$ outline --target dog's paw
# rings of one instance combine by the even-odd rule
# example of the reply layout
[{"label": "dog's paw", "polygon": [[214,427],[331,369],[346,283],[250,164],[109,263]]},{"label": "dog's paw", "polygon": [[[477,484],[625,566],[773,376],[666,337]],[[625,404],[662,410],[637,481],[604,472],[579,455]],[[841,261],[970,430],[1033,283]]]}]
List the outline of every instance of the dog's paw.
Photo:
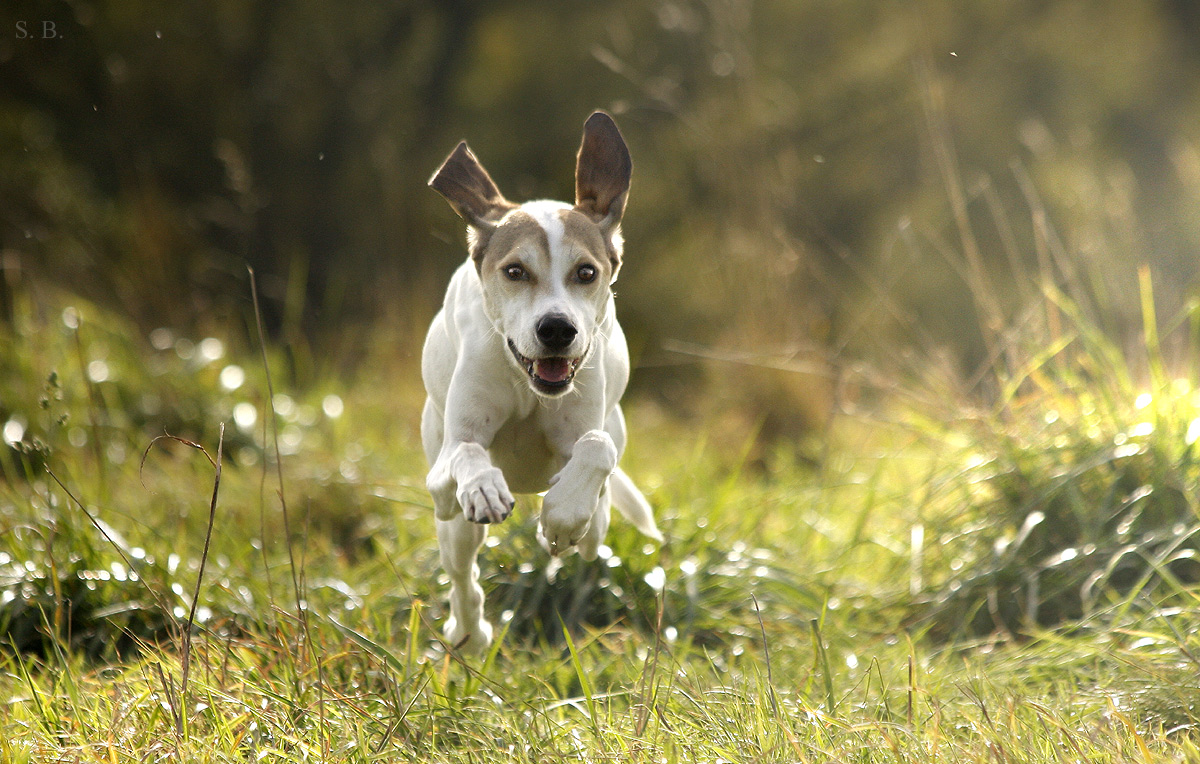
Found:
[{"label": "dog's paw", "polygon": [[588,491],[572,490],[570,485],[563,481],[556,481],[543,498],[540,534],[544,546],[551,555],[557,556],[574,548],[587,533],[592,520],[592,513],[596,505],[596,496]]},{"label": "dog's paw", "polygon": [[470,479],[458,485],[457,498],[466,519],[475,523],[485,524],[501,522],[510,516],[515,502],[499,469],[490,468],[480,472]]},{"label": "dog's paw", "polygon": [[493,637],[493,628],[487,620],[480,618],[473,628],[469,628],[466,624],[459,624],[454,616],[450,616],[446,622],[443,633],[447,645],[463,653],[472,654],[478,654],[484,652],[491,645]]},{"label": "dog's paw", "polygon": [[544,517],[539,535],[544,547],[551,555],[558,556],[569,553],[577,546],[588,530],[590,519],[586,517],[580,522],[547,522]]}]

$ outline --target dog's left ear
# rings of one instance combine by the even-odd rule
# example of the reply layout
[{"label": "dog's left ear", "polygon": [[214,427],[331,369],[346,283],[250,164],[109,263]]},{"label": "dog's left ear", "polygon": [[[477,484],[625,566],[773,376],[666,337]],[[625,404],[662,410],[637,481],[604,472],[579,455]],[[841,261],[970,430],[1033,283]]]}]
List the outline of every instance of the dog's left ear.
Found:
[{"label": "dog's left ear", "polygon": [[625,206],[631,181],[632,161],[626,144],[614,120],[604,111],[596,111],[585,121],[582,141],[577,158],[575,207],[595,221],[608,239],[617,231]]},{"label": "dog's left ear", "polygon": [[464,140],[456,147],[430,179],[429,185],[449,202],[453,209],[468,223],[473,257],[477,259],[477,254],[504,215],[516,206],[505,198]]}]

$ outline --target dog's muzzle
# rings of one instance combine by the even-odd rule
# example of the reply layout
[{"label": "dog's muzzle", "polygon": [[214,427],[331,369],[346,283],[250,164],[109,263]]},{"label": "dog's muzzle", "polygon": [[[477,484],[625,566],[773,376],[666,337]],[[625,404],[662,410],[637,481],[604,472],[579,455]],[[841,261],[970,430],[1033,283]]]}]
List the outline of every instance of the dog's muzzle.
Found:
[{"label": "dog's muzzle", "polygon": [[520,353],[510,338],[506,343],[513,356],[520,366],[525,369],[535,390],[547,395],[555,395],[563,393],[568,389],[586,354],[575,358],[554,356],[532,359]]}]

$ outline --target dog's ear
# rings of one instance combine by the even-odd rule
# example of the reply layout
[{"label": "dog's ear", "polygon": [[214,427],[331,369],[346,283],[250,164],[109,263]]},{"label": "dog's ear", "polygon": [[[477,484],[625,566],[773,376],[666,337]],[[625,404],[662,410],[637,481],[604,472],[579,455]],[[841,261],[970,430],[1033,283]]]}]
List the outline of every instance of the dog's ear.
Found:
[{"label": "dog's ear", "polygon": [[453,209],[471,226],[473,240],[484,239],[495,229],[496,225],[505,214],[516,206],[505,199],[478,159],[464,141],[456,147],[430,179],[429,185],[449,202]]},{"label": "dog's ear", "polygon": [[626,144],[614,120],[606,112],[596,111],[585,121],[582,141],[577,158],[576,179],[576,208],[596,221],[607,237],[615,233],[623,214],[631,181],[632,161]]}]

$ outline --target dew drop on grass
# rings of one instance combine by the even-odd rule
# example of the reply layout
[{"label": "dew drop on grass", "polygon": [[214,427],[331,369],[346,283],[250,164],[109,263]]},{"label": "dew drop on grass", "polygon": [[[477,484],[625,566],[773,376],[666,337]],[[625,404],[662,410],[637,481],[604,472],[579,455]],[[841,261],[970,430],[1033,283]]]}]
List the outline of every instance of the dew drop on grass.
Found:
[{"label": "dew drop on grass", "polygon": [[149,338],[151,344],[156,350],[163,351],[170,349],[174,342],[174,336],[170,329],[160,327],[150,331]]},{"label": "dew drop on grass", "polygon": [[88,364],[87,371],[87,375],[90,381],[94,383],[98,383],[106,381],[110,378],[110,369],[107,363],[102,360],[93,360]]},{"label": "dew drop on grass", "polygon": [[296,406],[294,400],[287,394],[280,393],[275,395],[273,401],[273,405],[275,412],[286,420],[290,421],[295,414],[296,410]]},{"label": "dew drop on grass", "polygon": [[344,404],[340,396],[333,394],[329,394],[324,397],[322,401],[322,410],[326,416],[331,419],[339,418],[344,412]]},{"label": "dew drop on grass", "polygon": [[210,337],[204,339],[199,343],[198,350],[201,361],[205,363],[216,361],[223,357],[224,353],[224,346],[222,341],[216,338]]},{"label": "dew drop on grass", "polygon": [[1185,437],[1185,441],[1186,445],[1193,445],[1200,437],[1200,416],[1190,422]]},{"label": "dew drop on grass", "polygon": [[300,428],[295,425],[287,425],[280,435],[280,450],[283,455],[295,455],[299,450],[303,440],[303,433]]},{"label": "dew drop on grass", "polygon": [[645,575],[644,580],[656,593],[662,591],[665,586],[666,578],[664,569],[660,566],[656,566],[655,568]]},{"label": "dew drop on grass", "polygon": [[224,367],[220,373],[219,378],[220,385],[226,390],[231,391],[235,390],[241,387],[245,380],[245,373],[242,367],[235,364],[231,364]]},{"label": "dew drop on grass", "polygon": [[69,442],[73,447],[80,448],[84,447],[88,441],[88,435],[86,430],[82,427],[77,426],[71,428],[68,432],[67,436]]},{"label": "dew drop on grass", "polygon": [[20,419],[13,417],[6,422],[2,430],[3,439],[6,444],[12,445],[21,441],[24,436],[26,427],[25,423]]},{"label": "dew drop on grass", "polygon": [[235,423],[239,429],[246,430],[254,426],[257,421],[257,409],[253,404],[246,402],[242,402],[235,405],[233,411],[233,417]]},{"label": "dew drop on grass", "polygon": [[1142,422],[1136,424],[1130,429],[1129,434],[1132,437],[1147,437],[1155,431],[1155,426],[1153,422]]}]

